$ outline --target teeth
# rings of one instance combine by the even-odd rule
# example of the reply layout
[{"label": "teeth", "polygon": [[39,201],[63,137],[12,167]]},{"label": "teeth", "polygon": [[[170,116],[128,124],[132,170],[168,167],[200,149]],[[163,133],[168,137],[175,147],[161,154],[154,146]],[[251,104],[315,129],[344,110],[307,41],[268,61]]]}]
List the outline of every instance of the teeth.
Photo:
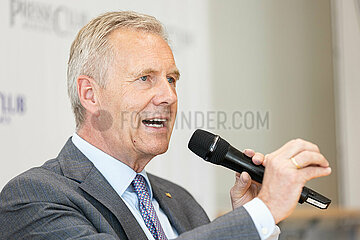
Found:
[{"label": "teeth", "polygon": [[155,127],[159,128],[164,127],[164,123],[168,120],[164,119],[156,118],[155,119],[143,120],[143,123],[147,126],[151,127]]},{"label": "teeth", "polygon": [[148,121],[153,121],[164,122],[167,120],[165,119],[152,119]]},{"label": "teeth", "polygon": [[153,127],[158,127],[159,128],[165,126],[162,124],[145,124],[146,126]]}]

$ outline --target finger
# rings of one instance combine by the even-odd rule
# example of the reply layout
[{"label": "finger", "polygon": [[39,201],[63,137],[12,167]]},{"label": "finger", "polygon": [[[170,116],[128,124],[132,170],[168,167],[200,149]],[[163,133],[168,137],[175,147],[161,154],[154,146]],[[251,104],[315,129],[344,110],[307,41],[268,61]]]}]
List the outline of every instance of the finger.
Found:
[{"label": "finger", "polygon": [[266,154],[265,157],[265,162],[267,158],[273,158],[273,157],[278,155],[282,152],[289,147],[289,143],[292,141],[289,141],[278,149],[269,154]]},{"label": "finger", "polygon": [[307,151],[302,151],[304,152],[301,152],[295,156],[294,157],[297,164],[302,168],[312,165],[316,165],[322,167],[329,167],[329,163],[324,156],[320,153]]},{"label": "finger", "polygon": [[262,164],[265,158],[265,156],[261,153],[255,153],[255,154],[252,158],[253,163],[257,165],[258,165]]},{"label": "finger", "polygon": [[260,191],[262,186],[263,185],[253,180],[252,181],[251,185],[250,187],[252,191],[254,197],[256,197]]},{"label": "finger", "polygon": [[262,186],[262,184],[257,182],[253,180],[252,179],[252,184],[256,185],[260,190]]},{"label": "finger", "polygon": [[245,149],[243,152],[246,156],[251,157],[253,157],[255,155],[255,151],[251,149]]},{"label": "finger", "polygon": [[327,176],[331,174],[331,168],[329,167],[323,168],[325,167],[319,167],[309,166],[311,167],[302,168],[304,169],[299,169],[304,176],[305,177],[305,181],[308,181],[312,179],[320,177]]},{"label": "finger", "polygon": [[239,176],[238,172],[236,175],[236,180],[234,185],[231,190],[231,195],[238,198],[243,196],[248,190],[251,184],[251,179],[250,175],[246,172],[242,172]]},{"label": "finger", "polygon": [[260,190],[260,188],[257,184],[253,183],[252,183],[250,187],[250,191],[253,197],[256,197],[258,194]]},{"label": "finger", "polygon": [[292,157],[298,154],[303,151],[306,151],[319,152],[319,150],[318,146],[310,142],[306,141],[302,139],[296,139],[288,142],[279,149],[271,153],[266,156],[268,158],[272,158],[276,156],[280,158],[290,159]]},{"label": "finger", "polygon": [[250,175],[246,172],[242,172],[240,175],[239,180],[240,186],[241,186],[247,189],[251,183],[251,179]]}]

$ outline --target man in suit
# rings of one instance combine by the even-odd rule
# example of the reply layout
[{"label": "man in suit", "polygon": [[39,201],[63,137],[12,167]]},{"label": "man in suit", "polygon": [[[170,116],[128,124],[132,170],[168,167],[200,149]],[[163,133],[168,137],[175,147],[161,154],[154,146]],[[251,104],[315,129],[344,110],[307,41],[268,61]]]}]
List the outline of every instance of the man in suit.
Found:
[{"label": "man in suit", "polygon": [[113,12],[104,14],[92,20],[80,31],[72,45],[68,67],[68,90],[76,121],[77,131],[67,142],[57,157],[16,177],[5,186],[0,195],[0,239],[110,239],[264,239],[277,238],[278,230],[276,224],[291,214],[296,205],[303,185],[310,179],[330,174],[331,170],[316,145],[299,139],[291,141],[267,156],[249,150],[245,153],[253,158],[254,163],[266,165],[266,169],[262,189],[253,184],[247,172],[236,176],[236,182],[231,191],[233,211],[211,222],[202,208],[186,190],[173,183],[145,172],[144,168],[151,159],[167,150],[177,111],[176,83],[180,76],[161,24],[153,17],[132,12]]}]

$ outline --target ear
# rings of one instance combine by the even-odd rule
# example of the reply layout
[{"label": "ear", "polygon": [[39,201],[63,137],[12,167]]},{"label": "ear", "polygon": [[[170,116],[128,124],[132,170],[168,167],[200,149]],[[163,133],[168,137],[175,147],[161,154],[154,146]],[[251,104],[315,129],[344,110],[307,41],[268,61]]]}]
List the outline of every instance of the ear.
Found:
[{"label": "ear", "polygon": [[88,76],[84,75],[80,75],[77,79],[77,90],[80,101],[82,105],[86,110],[92,114],[98,112],[99,108],[99,103],[97,97],[97,91],[96,91],[98,86],[94,79]]}]

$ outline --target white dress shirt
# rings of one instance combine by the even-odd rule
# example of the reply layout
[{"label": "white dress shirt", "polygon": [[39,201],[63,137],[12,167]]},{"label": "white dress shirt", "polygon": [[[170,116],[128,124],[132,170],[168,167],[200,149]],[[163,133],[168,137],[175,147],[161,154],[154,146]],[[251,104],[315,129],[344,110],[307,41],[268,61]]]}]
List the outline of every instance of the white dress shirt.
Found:
[{"label": "white dress shirt", "polygon": [[[72,139],[74,144],[96,167],[115,190],[125,203],[134,216],[149,240],[154,240],[141,215],[139,207],[138,197],[131,184],[137,173],[130,167],[95,147],[74,133]],[[152,189],[149,180],[145,171],[143,170],[140,174],[145,178],[151,199],[153,205],[162,227],[168,239],[175,239],[178,235],[177,231],[172,226],[168,218],[160,207],[158,202],[153,196]]]},{"label": "white dress shirt", "polygon": [[[94,165],[101,173],[122,199],[125,203],[143,230],[149,240],[155,240],[148,229],[141,215],[139,208],[138,198],[131,184],[137,173],[127,165],[109,155],[87,142],[75,133],[74,132],[72,139],[74,144]],[[279,228],[275,225],[274,220],[269,210],[263,202],[260,199],[256,198],[245,204],[244,207],[251,217],[262,240],[272,240],[277,239],[280,232]],[[153,196],[152,189],[145,170],[140,173],[145,178],[151,199],[153,205],[162,227],[168,239],[175,239],[178,235],[176,229],[171,225],[169,219],[160,207],[159,204]]]}]

